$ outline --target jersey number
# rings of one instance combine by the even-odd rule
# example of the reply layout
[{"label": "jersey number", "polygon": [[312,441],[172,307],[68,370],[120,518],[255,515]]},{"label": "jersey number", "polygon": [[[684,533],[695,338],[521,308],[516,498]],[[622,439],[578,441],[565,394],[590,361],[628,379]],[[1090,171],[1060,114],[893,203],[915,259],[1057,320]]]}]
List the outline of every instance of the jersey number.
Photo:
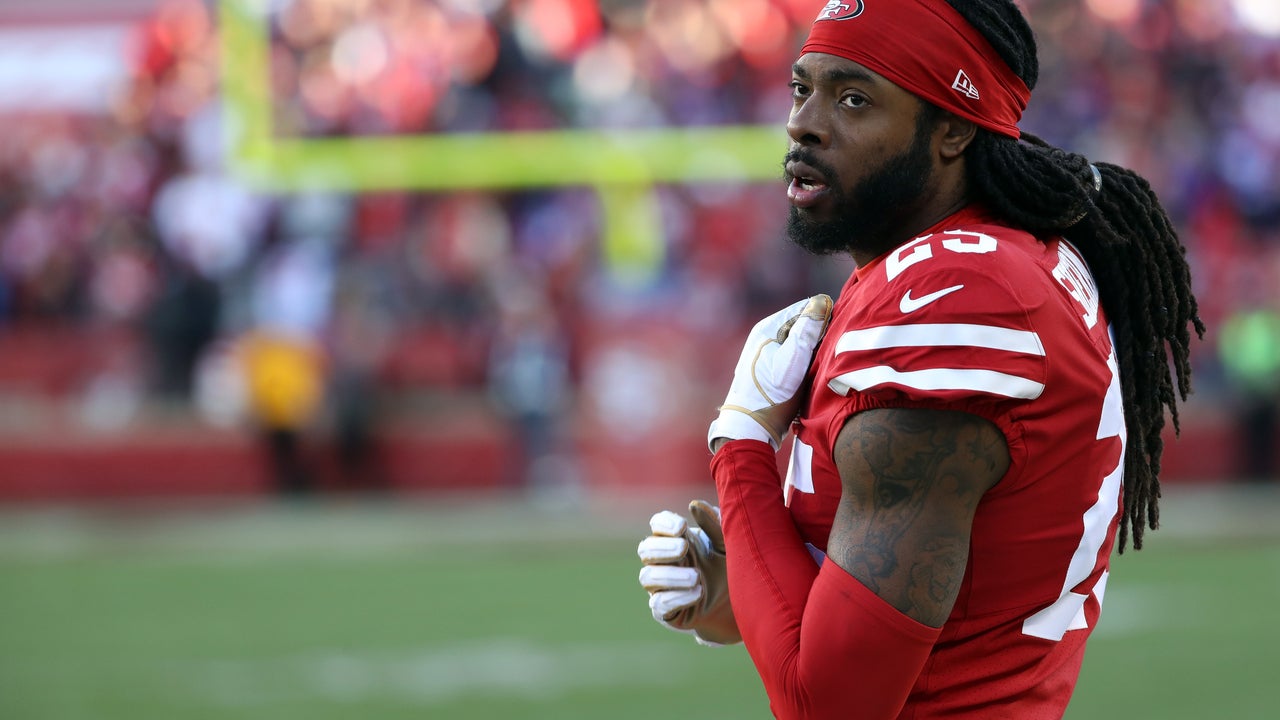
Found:
[{"label": "jersey number", "polygon": [[922,236],[904,245],[887,256],[885,263],[886,279],[891,281],[909,267],[933,257],[933,240],[941,237],[940,247],[952,252],[966,254],[985,254],[995,251],[998,246],[997,240],[991,236],[976,232],[956,230]]},{"label": "jersey number", "polygon": [[1102,604],[1108,573],[1104,570],[1091,588],[1085,584],[1099,565],[1108,559],[1100,554],[1109,532],[1112,521],[1119,509],[1119,498],[1123,475],[1123,462],[1127,437],[1124,419],[1118,368],[1113,348],[1107,362],[1112,375],[1103,405],[1097,436],[1098,440],[1118,438],[1120,442],[1119,462],[1102,480],[1096,501],[1083,515],[1083,534],[1068,566],[1062,592],[1055,602],[1026,619],[1023,624],[1023,634],[1054,641],[1061,640],[1067,631],[1088,628],[1083,605],[1090,594],[1096,596],[1098,604]]}]

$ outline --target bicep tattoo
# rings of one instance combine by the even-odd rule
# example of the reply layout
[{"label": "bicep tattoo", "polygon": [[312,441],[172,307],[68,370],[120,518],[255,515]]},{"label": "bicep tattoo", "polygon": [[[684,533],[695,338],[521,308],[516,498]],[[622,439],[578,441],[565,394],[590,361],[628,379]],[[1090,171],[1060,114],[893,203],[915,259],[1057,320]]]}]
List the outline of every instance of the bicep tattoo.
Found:
[{"label": "bicep tattoo", "polygon": [[854,415],[842,430],[834,450],[843,483],[843,494],[827,551],[838,564],[895,607],[927,625],[940,626],[949,614],[964,574],[973,514],[983,493],[996,482],[1008,467],[1008,454],[1003,436],[988,420],[964,413],[914,409],[881,409]]}]

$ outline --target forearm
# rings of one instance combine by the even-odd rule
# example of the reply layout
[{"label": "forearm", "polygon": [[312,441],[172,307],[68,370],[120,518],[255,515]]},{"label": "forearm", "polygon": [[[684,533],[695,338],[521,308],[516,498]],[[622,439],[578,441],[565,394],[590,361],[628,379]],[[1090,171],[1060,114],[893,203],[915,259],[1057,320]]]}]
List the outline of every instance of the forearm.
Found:
[{"label": "forearm", "polygon": [[728,577],[734,612],[746,646],[763,680],[775,715],[781,718],[844,718],[855,712],[859,718],[896,718],[940,631],[918,623],[900,613],[830,561],[819,572],[782,503],[781,483],[772,449],[762,442],[739,441],[726,444],[711,463],[721,504],[728,555]]}]

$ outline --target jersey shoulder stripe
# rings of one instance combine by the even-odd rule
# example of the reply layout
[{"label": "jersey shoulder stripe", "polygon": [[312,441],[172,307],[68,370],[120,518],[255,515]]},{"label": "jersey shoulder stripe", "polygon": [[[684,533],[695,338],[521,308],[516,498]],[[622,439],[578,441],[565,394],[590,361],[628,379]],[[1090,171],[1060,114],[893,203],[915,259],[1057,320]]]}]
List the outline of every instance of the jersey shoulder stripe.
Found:
[{"label": "jersey shoulder stripe", "polygon": [[961,323],[916,323],[918,324],[888,325],[848,331],[842,334],[836,345],[835,355],[847,352],[905,347],[929,347],[958,346],[1015,352],[1043,356],[1045,351],[1038,334],[1032,331],[1013,329],[981,324]]},{"label": "jersey shoulder stripe", "polygon": [[986,394],[1010,398],[1031,400],[1039,397],[1044,389],[1044,384],[1021,376],[991,370],[956,368],[937,368],[922,370],[902,371],[881,364],[842,374],[829,381],[828,386],[837,394],[846,395],[851,391],[865,392],[880,386],[896,385],[907,389],[936,393]]}]

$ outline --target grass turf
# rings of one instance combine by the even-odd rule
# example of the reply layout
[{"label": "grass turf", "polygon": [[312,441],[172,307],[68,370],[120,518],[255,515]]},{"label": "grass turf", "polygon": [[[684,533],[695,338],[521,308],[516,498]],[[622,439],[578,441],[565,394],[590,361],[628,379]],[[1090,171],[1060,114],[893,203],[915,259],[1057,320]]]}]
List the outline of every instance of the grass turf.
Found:
[{"label": "grass turf", "polygon": [[[543,719],[768,718],[766,699],[742,648],[708,649],[652,624],[636,581],[635,543],[643,517],[583,523],[563,515],[531,513],[518,507],[499,511],[333,509],[315,508],[152,517],[59,515],[7,517],[0,535],[0,717],[18,720],[299,719],[356,718]],[[1246,538],[1163,537],[1157,532],[1146,550],[1116,559],[1100,626],[1091,642],[1069,718],[1274,718],[1273,677],[1280,635],[1270,611],[1280,603],[1280,540],[1267,536]]]}]

